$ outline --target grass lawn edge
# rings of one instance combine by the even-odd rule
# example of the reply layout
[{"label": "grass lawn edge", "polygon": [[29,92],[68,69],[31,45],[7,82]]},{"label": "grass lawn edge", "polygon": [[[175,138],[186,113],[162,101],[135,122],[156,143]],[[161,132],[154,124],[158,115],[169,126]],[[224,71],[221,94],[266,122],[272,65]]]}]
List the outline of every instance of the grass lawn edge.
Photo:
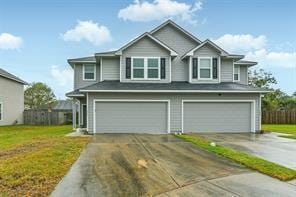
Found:
[{"label": "grass lawn edge", "polygon": [[194,136],[183,134],[181,135],[173,135],[176,137],[182,139],[195,145],[205,150],[222,156],[232,160],[245,166],[259,172],[278,179],[284,181],[288,181],[296,178],[296,170],[291,169],[275,163],[273,162],[268,161],[259,157],[248,154],[248,153],[237,151],[233,149],[219,145],[213,146],[210,145],[211,142],[201,137]]}]

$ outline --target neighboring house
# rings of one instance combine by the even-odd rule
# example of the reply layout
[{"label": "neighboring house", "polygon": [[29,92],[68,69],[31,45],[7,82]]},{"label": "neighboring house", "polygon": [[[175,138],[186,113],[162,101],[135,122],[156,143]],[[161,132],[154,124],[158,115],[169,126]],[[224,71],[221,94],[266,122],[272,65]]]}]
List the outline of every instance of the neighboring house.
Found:
[{"label": "neighboring house", "polygon": [[24,81],[15,76],[0,68],[0,126],[3,125],[22,124],[23,122],[24,100],[24,87],[27,83]]},{"label": "neighboring house", "polygon": [[261,100],[261,94],[269,90],[255,88],[248,85],[248,68],[258,63],[249,61],[243,61],[244,55],[230,54],[209,40],[201,41],[197,38],[170,20],[169,20],[154,29],[139,36],[116,51],[97,53],[93,56],[67,60],[74,70],[74,90],[66,95],[80,100],[80,112],[79,120],[81,127],[92,133],[150,133],[191,132],[255,132],[260,130]]},{"label": "neighboring house", "polygon": [[[73,102],[68,100],[57,100],[52,110],[53,111],[58,113],[58,124],[67,124],[72,123],[72,119],[73,115],[72,113],[74,106]],[[76,106],[75,108],[77,108]]]}]

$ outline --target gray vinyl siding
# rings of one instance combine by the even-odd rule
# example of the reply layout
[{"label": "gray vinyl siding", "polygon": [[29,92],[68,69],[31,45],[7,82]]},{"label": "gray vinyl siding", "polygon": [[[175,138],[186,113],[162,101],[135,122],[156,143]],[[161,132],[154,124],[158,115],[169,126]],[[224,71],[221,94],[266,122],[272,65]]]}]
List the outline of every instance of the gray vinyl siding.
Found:
[{"label": "gray vinyl siding", "polygon": [[[91,132],[93,131],[93,100],[96,99],[141,99],[145,100],[149,99],[156,100],[170,100],[170,124],[171,132],[177,132],[182,130],[181,118],[182,100],[186,99],[193,100],[251,100],[255,100],[256,114],[255,129],[258,130],[260,129],[260,115],[261,113],[259,109],[259,102],[260,96],[259,94],[251,93],[232,94],[228,93],[223,94],[220,96],[217,94],[186,93],[162,93],[164,94],[158,93],[88,93],[88,122],[89,124],[88,131]],[[138,115],[142,115],[140,110]]]},{"label": "gray vinyl siding", "polygon": [[102,71],[103,75],[102,76],[102,80],[120,80],[120,75],[119,77],[120,69],[120,59],[118,58],[105,58],[105,56],[102,60]]},{"label": "gray vinyl siding", "polygon": [[240,66],[240,81],[239,83],[247,85],[248,83],[248,67],[246,66]]},{"label": "gray vinyl siding", "polygon": [[[108,102],[105,101],[101,102],[96,102],[96,133],[144,133],[163,134],[167,133],[167,114],[168,112],[167,103],[161,102],[120,102],[122,101],[114,102]],[[140,110],[141,114],[138,114]]]},{"label": "gray vinyl siding", "polygon": [[209,102],[210,103],[202,102],[203,103],[195,102],[188,103],[184,103],[184,132],[221,132],[225,133],[238,132],[250,132],[252,128],[251,127],[252,104],[248,102],[232,103],[223,103],[219,102],[215,103]]},{"label": "gray vinyl siding", "polygon": [[229,59],[231,60],[221,59],[221,82],[232,82],[233,80],[233,60]]},{"label": "gray vinyl siding", "polygon": [[9,79],[4,78],[0,76],[0,102],[3,106],[3,109],[2,120],[0,120],[0,126],[5,125],[11,125],[16,123],[18,124],[22,124],[23,122],[24,101],[24,85]]},{"label": "gray vinyl siding", "polygon": [[[203,57],[207,57],[218,58],[218,61],[219,59],[219,55],[218,51],[209,45],[205,45],[203,46],[194,52],[193,57],[194,58]],[[217,79],[210,80],[206,80],[192,79],[192,83],[218,83],[219,81],[219,74]],[[219,68],[219,61],[218,62],[218,70]],[[198,73],[199,71],[199,65],[198,67]],[[191,76],[190,76],[191,78],[193,77]],[[219,69],[218,72],[219,73]]]},{"label": "gray vinyl siding", "polygon": [[83,64],[76,63],[74,67],[74,90],[80,88],[96,83],[100,81],[100,68],[98,64],[96,66],[96,80],[89,81],[85,80],[83,80]]},{"label": "gray vinyl siding", "polygon": [[[169,81],[170,66],[169,65],[170,52],[166,49],[161,46],[157,43],[149,38],[145,37],[144,38],[135,43],[129,47],[127,49],[123,50],[122,57],[121,62],[122,60],[122,73],[121,71],[122,76],[121,81],[124,82],[133,82],[164,83],[168,83]],[[137,57],[135,56],[142,57],[156,57],[165,58],[166,60],[166,77],[165,79],[155,80],[136,80],[126,79],[126,58],[129,57]]]},{"label": "gray vinyl siding", "polygon": [[178,56],[173,58],[172,61],[172,81],[188,81],[189,79],[189,73],[188,60],[181,60],[181,58],[184,54],[198,45],[198,43],[185,34],[179,30],[170,25],[166,25],[166,26],[155,32],[153,34],[155,37],[173,49],[178,53]]}]

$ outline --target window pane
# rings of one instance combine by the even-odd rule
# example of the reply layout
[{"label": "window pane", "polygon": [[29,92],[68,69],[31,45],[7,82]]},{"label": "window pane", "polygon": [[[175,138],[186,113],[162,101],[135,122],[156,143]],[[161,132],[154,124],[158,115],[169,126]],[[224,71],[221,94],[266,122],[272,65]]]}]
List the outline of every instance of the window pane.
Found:
[{"label": "window pane", "polygon": [[133,78],[144,78],[144,69],[133,69]]},{"label": "window pane", "polygon": [[234,80],[238,80],[238,74],[234,74]]},{"label": "window pane", "polygon": [[134,58],[133,61],[133,67],[142,68],[144,67],[144,59],[142,58]]},{"label": "window pane", "polygon": [[238,74],[239,72],[239,66],[234,66],[234,74]]},{"label": "window pane", "polygon": [[158,59],[154,59],[156,58],[152,59],[148,59],[148,67],[151,68],[157,68],[158,66]]},{"label": "window pane", "polygon": [[160,70],[156,69],[148,69],[148,78],[158,78],[158,71]]},{"label": "window pane", "polygon": [[0,104],[0,120],[2,120],[2,104]]},{"label": "window pane", "polygon": [[94,65],[84,65],[84,71],[88,73],[93,73],[94,71]]},{"label": "window pane", "polygon": [[209,59],[200,59],[200,67],[203,68],[210,68],[211,64],[210,66],[211,60]]},{"label": "window pane", "polygon": [[200,78],[210,78],[210,69],[200,69]]},{"label": "window pane", "polygon": [[88,79],[94,79],[94,73],[85,73],[84,75],[85,77],[83,78]]}]

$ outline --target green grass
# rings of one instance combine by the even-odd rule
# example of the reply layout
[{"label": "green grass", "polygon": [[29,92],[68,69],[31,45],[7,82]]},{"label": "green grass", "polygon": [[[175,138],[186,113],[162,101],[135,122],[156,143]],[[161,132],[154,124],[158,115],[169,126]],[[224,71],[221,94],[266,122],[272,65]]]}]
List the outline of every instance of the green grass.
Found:
[{"label": "green grass", "polygon": [[291,180],[295,178],[296,178],[296,170],[290,169],[272,162],[263,159],[246,153],[234,150],[230,148],[217,145],[214,147],[210,145],[210,142],[201,137],[196,136],[186,135],[182,134],[184,135],[175,135],[175,136],[184,140],[190,142],[203,149],[217,154],[223,156],[248,167],[270,176],[284,181]]},{"label": "green grass", "polygon": [[262,127],[263,130],[266,131],[271,131],[283,133],[289,134],[293,134],[296,135],[296,124],[263,124]]},{"label": "green grass", "polygon": [[89,138],[73,138],[65,137],[66,134],[72,131],[71,126],[2,126],[0,129],[0,196],[46,196],[50,194],[56,185],[62,178],[79,155],[84,146],[88,143]]}]

